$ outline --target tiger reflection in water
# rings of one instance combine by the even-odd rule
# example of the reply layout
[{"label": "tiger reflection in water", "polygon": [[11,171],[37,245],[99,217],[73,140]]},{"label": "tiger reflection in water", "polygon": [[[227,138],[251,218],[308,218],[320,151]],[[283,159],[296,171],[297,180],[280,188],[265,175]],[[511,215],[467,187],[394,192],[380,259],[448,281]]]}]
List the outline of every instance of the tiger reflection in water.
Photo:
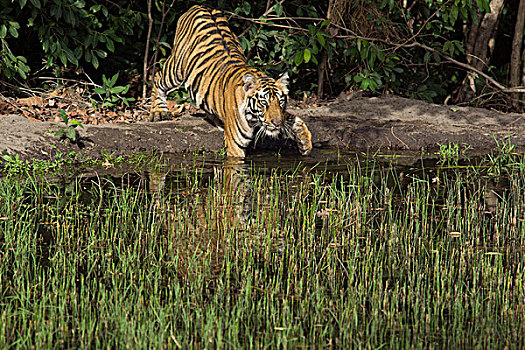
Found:
[{"label": "tiger reflection in water", "polygon": [[262,226],[253,220],[256,215],[253,210],[255,205],[252,193],[252,185],[249,171],[242,160],[234,158],[227,158],[223,166],[214,168],[213,175],[209,177],[209,185],[192,189],[191,184],[185,189],[176,194],[180,200],[167,200],[165,194],[167,172],[148,172],[149,191],[153,199],[153,213],[162,223],[162,231],[167,232],[167,239],[172,241],[178,252],[187,258],[177,270],[184,276],[188,276],[189,261],[191,256],[202,261],[196,264],[205,266],[205,261],[209,261],[214,269],[219,269],[226,253],[224,249],[230,249],[228,256],[246,253],[245,246],[251,246],[261,240],[261,235],[267,233],[252,229],[256,226]]}]

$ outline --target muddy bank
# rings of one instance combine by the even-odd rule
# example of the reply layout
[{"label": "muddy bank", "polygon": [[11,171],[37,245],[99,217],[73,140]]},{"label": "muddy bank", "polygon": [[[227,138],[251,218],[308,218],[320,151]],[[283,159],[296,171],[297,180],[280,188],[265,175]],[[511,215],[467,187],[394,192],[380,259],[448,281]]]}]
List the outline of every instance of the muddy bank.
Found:
[{"label": "muddy bank", "polygon": [[[314,154],[321,149],[361,150],[366,149],[388,152],[418,152],[423,149],[429,151],[436,149],[438,143],[452,142],[469,144],[478,152],[488,151],[496,146],[496,141],[509,140],[519,149],[525,149],[525,115],[504,113],[476,108],[437,105],[393,96],[384,97],[343,99],[317,107],[296,107],[292,102],[288,111],[304,119],[312,132],[315,145]],[[192,152],[196,150],[219,151],[223,146],[222,131],[210,124],[202,114],[184,115],[175,120],[152,123],[144,122],[115,124],[87,125],[80,132],[82,142],[79,146],[59,141],[51,134],[62,126],[58,123],[38,122],[14,115],[0,115],[0,151],[7,151],[11,154],[18,154],[25,158],[50,158],[56,151],[75,150],[86,156],[97,157],[103,152],[123,155],[150,150],[173,153]]]}]

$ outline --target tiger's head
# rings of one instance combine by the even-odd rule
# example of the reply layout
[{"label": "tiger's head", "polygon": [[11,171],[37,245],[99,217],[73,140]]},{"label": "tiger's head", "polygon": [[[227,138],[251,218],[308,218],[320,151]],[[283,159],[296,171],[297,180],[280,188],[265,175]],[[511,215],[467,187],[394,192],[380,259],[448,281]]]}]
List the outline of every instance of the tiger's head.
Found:
[{"label": "tiger's head", "polygon": [[288,84],[289,80],[288,73],[284,73],[280,78],[276,80],[265,76],[257,77],[250,73],[246,73],[243,77],[243,88],[245,92],[246,99],[244,104],[241,108],[241,114],[246,120],[251,128],[257,129],[256,134],[256,140],[263,135],[275,137],[286,131],[287,127],[285,117],[285,113],[288,91]]}]

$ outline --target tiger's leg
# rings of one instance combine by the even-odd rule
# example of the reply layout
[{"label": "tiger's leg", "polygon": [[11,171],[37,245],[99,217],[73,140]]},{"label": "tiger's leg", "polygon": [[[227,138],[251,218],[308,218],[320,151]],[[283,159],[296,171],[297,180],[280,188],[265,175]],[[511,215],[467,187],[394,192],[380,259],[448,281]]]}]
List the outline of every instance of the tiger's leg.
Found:
[{"label": "tiger's leg", "polygon": [[294,122],[292,128],[294,138],[297,143],[299,150],[302,155],[307,155],[312,151],[312,146],[311,133],[306,125],[303,120],[298,117],[295,117]]},{"label": "tiger's leg", "polygon": [[173,65],[174,57],[172,54],[166,62],[162,70],[156,73],[153,84],[151,96],[150,121],[156,121],[168,118],[170,115],[167,105],[167,96],[170,92],[179,88],[182,84],[172,76],[176,75],[171,73],[171,69]]},{"label": "tiger's leg", "polygon": [[226,152],[228,157],[239,158],[244,158],[245,156],[245,148],[241,148],[231,137],[228,137],[228,133],[226,129],[225,130],[224,136],[225,140],[225,146]]}]

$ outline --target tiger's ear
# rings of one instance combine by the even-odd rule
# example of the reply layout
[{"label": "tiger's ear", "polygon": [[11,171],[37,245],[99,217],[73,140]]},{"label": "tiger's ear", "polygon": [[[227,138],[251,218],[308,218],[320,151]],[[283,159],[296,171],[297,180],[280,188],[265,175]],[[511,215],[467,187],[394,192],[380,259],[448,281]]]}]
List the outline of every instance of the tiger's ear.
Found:
[{"label": "tiger's ear", "polygon": [[287,94],[288,92],[289,77],[288,72],[286,72],[281,75],[281,76],[277,81],[277,82],[281,87],[283,90],[283,92]]},{"label": "tiger's ear", "polygon": [[245,92],[248,93],[252,91],[255,88],[257,80],[255,76],[254,75],[250,73],[246,73],[243,77],[243,87]]}]

